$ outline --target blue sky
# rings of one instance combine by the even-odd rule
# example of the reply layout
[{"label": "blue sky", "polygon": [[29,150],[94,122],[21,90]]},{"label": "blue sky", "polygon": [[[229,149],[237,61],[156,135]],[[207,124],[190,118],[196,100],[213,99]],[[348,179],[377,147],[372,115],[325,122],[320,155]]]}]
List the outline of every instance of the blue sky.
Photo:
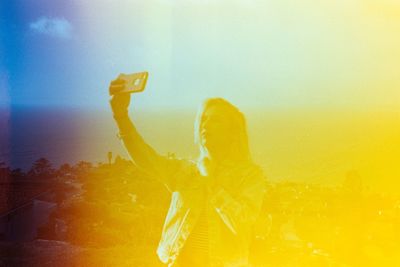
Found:
[{"label": "blue sky", "polygon": [[7,79],[8,91],[12,104],[19,105],[73,105],[74,90],[78,85],[78,79],[82,64],[73,61],[79,58],[84,62],[79,50],[79,43],[74,36],[75,30],[72,25],[76,18],[72,5],[65,4],[69,1],[13,1],[7,0],[1,2],[1,34],[4,52],[2,59],[2,70],[6,75]]},{"label": "blue sky", "polygon": [[320,1],[308,0],[302,3],[285,0],[248,1],[234,0],[199,1],[163,0],[135,1],[123,0],[116,1],[104,0],[72,1],[50,0],[3,0],[0,4],[1,37],[0,86],[1,105],[10,102],[17,105],[60,106],[94,106],[107,108],[107,86],[121,71],[126,73],[149,70],[150,76],[146,92],[136,96],[139,107],[194,107],[205,97],[222,96],[241,106],[268,107],[314,106],[323,107],[381,107],[396,108],[400,101],[399,90],[400,48],[400,2],[393,0],[360,0]]}]

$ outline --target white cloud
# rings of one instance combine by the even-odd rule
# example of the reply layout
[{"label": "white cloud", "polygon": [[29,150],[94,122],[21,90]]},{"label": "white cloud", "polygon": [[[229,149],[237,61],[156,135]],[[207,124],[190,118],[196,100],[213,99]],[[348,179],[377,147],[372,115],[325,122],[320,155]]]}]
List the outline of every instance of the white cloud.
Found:
[{"label": "white cloud", "polygon": [[49,35],[55,37],[66,39],[70,38],[72,35],[72,27],[71,23],[67,20],[63,18],[56,18],[40,17],[36,21],[29,23],[29,27],[32,31],[37,33]]}]

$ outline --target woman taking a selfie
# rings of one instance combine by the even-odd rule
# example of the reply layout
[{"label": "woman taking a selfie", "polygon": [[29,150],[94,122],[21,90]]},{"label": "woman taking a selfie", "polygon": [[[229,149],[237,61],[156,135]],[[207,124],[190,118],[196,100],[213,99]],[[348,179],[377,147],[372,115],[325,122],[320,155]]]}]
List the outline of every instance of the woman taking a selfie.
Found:
[{"label": "woman taking a selfie", "polygon": [[131,97],[129,93],[117,93],[124,90],[125,80],[118,79],[111,82],[109,90],[112,96],[110,103],[114,118],[119,129],[119,135],[133,162],[152,176],[164,183],[172,194],[170,206],[163,228],[160,242],[157,251],[160,260],[169,266],[195,267],[220,266],[248,266],[249,246],[255,221],[259,215],[266,185],[266,181],[260,168],[252,162],[249,150],[245,119],[242,113],[234,106],[222,98],[212,98],[205,101],[199,110],[195,123],[195,141],[199,148],[199,157],[197,162],[167,157],[160,155],[140,136],[128,115],[128,109]]}]

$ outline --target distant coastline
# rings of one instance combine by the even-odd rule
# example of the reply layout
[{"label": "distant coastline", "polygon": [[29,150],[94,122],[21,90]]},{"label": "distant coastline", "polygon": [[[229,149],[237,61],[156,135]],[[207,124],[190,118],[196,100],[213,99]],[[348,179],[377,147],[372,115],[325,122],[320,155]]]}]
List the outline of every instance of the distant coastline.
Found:
[{"label": "distant coastline", "polygon": [[[262,166],[269,179],[276,181],[286,180],[290,181],[337,185],[342,182],[347,171],[354,169],[360,172],[366,183],[377,190],[399,190],[397,180],[400,175],[400,168],[394,160],[400,156],[400,117],[398,113],[385,111],[379,112],[322,111],[318,112],[311,110],[277,110],[243,112],[247,115],[250,143],[254,159]],[[34,161],[42,157],[48,158],[56,168],[65,163],[74,164],[80,161],[105,162],[107,151],[111,151],[116,155],[127,156],[116,136],[117,130],[108,110],[59,107],[53,108],[14,106],[10,111],[6,129],[0,132],[0,160],[13,168],[28,170]],[[193,122],[195,114],[194,110],[177,110],[162,112],[147,112],[137,111],[132,116],[142,134],[155,149],[163,154],[174,152],[181,157],[195,159],[198,153],[193,143]],[[2,113],[3,123],[5,118],[3,109]],[[153,126],[157,124],[157,132]]]}]

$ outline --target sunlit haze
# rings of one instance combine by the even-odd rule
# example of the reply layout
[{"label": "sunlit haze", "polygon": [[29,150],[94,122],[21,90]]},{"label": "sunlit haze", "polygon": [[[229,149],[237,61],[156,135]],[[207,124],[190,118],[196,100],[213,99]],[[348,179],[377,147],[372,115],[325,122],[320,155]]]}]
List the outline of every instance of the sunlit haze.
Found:
[{"label": "sunlit haze", "polygon": [[72,1],[60,4],[56,1],[7,1],[1,5],[2,13],[2,34],[6,53],[3,62],[7,83],[2,82],[2,91],[7,90],[14,104],[40,105],[95,106],[107,108],[107,89],[109,82],[121,72],[129,73],[145,70],[151,72],[146,92],[136,97],[135,105],[155,110],[164,107],[176,108],[197,106],[202,99],[211,96],[222,96],[242,107],[309,107],[367,109],[373,108],[397,109],[400,99],[400,65],[400,34],[400,2],[392,0],[302,1],[132,1]]}]

